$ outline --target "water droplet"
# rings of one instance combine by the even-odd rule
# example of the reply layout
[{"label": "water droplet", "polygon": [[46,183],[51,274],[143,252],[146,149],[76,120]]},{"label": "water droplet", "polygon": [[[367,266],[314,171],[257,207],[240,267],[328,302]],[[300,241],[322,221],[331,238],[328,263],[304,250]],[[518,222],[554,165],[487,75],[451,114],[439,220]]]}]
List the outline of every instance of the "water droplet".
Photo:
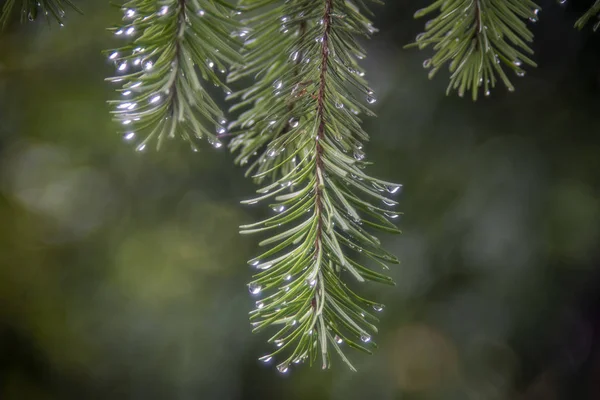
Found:
[{"label": "water droplet", "polygon": [[264,308],[264,303],[262,301],[258,301],[257,303],[256,301],[256,305],[257,309],[261,309]]},{"label": "water droplet", "polygon": [[135,33],[135,29],[134,27],[130,27],[124,32],[128,35],[133,35],[134,31]]},{"label": "water droplet", "polygon": [[169,10],[169,7],[167,6],[162,6],[158,13],[159,15],[163,15],[163,16],[167,14]]},{"label": "water droplet", "polygon": [[148,101],[151,103],[155,103],[159,101],[160,101],[161,97],[160,95],[157,95],[153,97]]},{"label": "water droplet", "polygon": [[425,59],[423,63],[423,67],[427,69],[430,68],[432,60],[430,59]]},{"label": "water droplet", "polygon": [[221,148],[223,144],[220,141],[216,140],[209,139],[208,142],[215,148]]},{"label": "water droplet", "polygon": [[524,77],[526,73],[525,72],[524,70],[519,70],[515,71],[515,74],[519,77]]},{"label": "water droplet", "polygon": [[367,96],[366,99],[366,100],[369,104],[373,104],[376,103],[377,99],[376,98],[371,96]]},{"label": "water droplet", "polygon": [[133,18],[135,15],[136,14],[134,10],[133,9],[129,9],[125,11],[125,16],[128,18]]},{"label": "water droplet", "polygon": [[384,307],[384,305],[382,304],[375,304],[377,305],[373,305],[373,307],[374,311],[379,312],[383,311]]},{"label": "water droplet", "polygon": [[365,157],[365,153],[361,150],[357,148],[357,149],[354,150],[354,154],[353,154],[355,159],[359,161],[362,161]]},{"label": "water droplet", "polygon": [[415,40],[418,42],[420,41],[424,38],[425,34],[426,33],[420,33],[416,36]]},{"label": "water droplet", "polygon": [[121,71],[125,71],[127,68],[127,63],[126,61],[124,62],[123,63],[119,65],[118,70]]},{"label": "water droplet", "polygon": [[563,4],[564,6],[567,2],[567,0],[557,0],[557,3],[562,6]]},{"label": "water droplet", "polygon": [[145,150],[146,146],[146,144],[143,144],[139,145],[136,149],[136,151],[141,152],[143,152]]},{"label": "water droplet", "polygon": [[274,205],[270,207],[274,210],[272,211],[274,211],[279,213],[284,211],[285,210],[285,206],[283,205]]},{"label": "water droplet", "polygon": [[281,89],[283,86],[283,82],[279,80],[274,82],[273,87],[276,89]]},{"label": "water droplet", "polygon": [[256,283],[253,282],[248,285],[249,292],[254,295],[258,294],[260,293],[262,289],[260,285]]},{"label": "water droplet", "polygon": [[257,266],[260,262],[260,260],[255,260],[251,262],[250,265],[253,266]]},{"label": "water droplet", "polygon": [[264,363],[268,363],[272,360],[272,356],[264,356],[258,359]]},{"label": "water droplet", "polygon": [[402,187],[402,185],[386,185],[385,189],[390,193],[393,194],[397,193]]},{"label": "water droplet", "polygon": [[286,281],[287,281],[291,280],[292,276],[289,274],[283,279]]},{"label": "water droplet", "polygon": [[202,17],[203,16],[205,15],[205,11],[201,9],[200,9],[197,14]]},{"label": "water droplet", "polygon": [[342,109],[344,108],[344,104],[340,102],[336,102],[335,105],[336,108],[338,109]]},{"label": "water droplet", "polygon": [[118,57],[119,53],[117,52],[113,52],[109,57],[109,59],[113,60]]},{"label": "water droplet", "polygon": [[284,374],[288,372],[289,368],[287,364],[281,364],[277,366],[277,369],[280,373]]},{"label": "water droplet", "polygon": [[153,67],[153,62],[151,61],[147,61],[149,62],[145,63],[144,68],[146,70],[151,70]]},{"label": "water droplet", "polygon": [[291,127],[294,128],[298,127],[300,121],[292,117],[288,122]]},{"label": "water droplet", "polygon": [[311,279],[307,279],[307,283],[310,287],[314,287],[316,284],[317,280],[313,278],[311,281]]},{"label": "water droplet", "polygon": [[135,137],[135,133],[133,132],[129,132],[125,134],[124,134],[123,138],[125,138],[123,139],[129,141],[131,140]]},{"label": "water droplet", "polygon": [[335,337],[335,341],[337,344],[341,344],[343,343],[343,339],[340,336],[336,335]]},{"label": "water droplet", "polygon": [[118,29],[115,33],[115,35],[116,35],[118,36],[123,34],[123,30],[121,28],[119,31]]},{"label": "water droplet", "polygon": [[217,134],[222,135],[226,133],[226,129],[222,126],[217,126],[216,129]]},{"label": "water droplet", "polygon": [[367,343],[371,341],[371,336],[367,334],[362,334],[360,338],[362,342]]},{"label": "water droplet", "polygon": [[386,206],[390,206],[391,207],[396,205],[396,202],[386,199],[382,200],[382,201]]},{"label": "water droplet", "polygon": [[392,213],[384,213],[384,215],[391,219],[396,219],[400,216],[398,214]]}]

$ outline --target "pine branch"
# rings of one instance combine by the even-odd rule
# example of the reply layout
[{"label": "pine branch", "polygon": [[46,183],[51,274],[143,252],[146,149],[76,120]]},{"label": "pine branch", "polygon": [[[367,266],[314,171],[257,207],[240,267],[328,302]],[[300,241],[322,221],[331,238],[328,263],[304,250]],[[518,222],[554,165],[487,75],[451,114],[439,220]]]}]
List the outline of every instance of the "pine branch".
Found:
[{"label": "pine branch", "polygon": [[527,27],[525,20],[536,22],[540,8],[530,0],[436,0],[433,4],[415,13],[415,19],[436,12],[440,13],[425,24],[425,32],[418,35],[415,43],[409,46],[418,46],[421,50],[431,45],[435,53],[432,58],[425,61],[423,67],[432,69],[429,73],[430,80],[448,62],[451,75],[447,93],[456,89],[461,98],[466,91],[471,91],[473,100],[477,100],[479,88],[483,88],[484,94],[488,97],[491,89],[495,87],[499,78],[510,91],[514,91],[514,87],[504,68],[511,70],[519,77],[525,76],[524,64],[535,67],[536,63],[529,57],[534,53],[529,45],[533,40],[533,35]]},{"label": "pine branch", "polygon": [[230,16],[232,10],[226,1],[219,0],[132,0],[124,5],[124,24],[112,30],[117,37],[128,38],[128,44],[110,52],[109,58],[116,63],[119,75],[107,80],[122,83],[118,91],[124,99],[109,102],[115,106],[113,113],[115,117],[125,127],[124,139],[133,141],[141,137],[136,149],[142,152],[150,141],[156,140],[158,149],[166,138],[172,138],[177,135],[189,142],[195,152],[198,148],[196,144],[198,139],[205,138],[215,147],[222,147],[218,136],[224,134],[226,121],[223,113],[212,97],[207,87],[209,82],[229,92],[218,73],[226,74],[226,66],[240,62],[236,49],[239,43],[229,33],[239,26]]},{"label": "pine branch", "polygon": [[[600,0],[596,0],[594,4],[590,8],[581,18],[576,21],[575,26],[579,30],[583,29],[590,19],[596,16],[600,16]],[[597,21],[593,26],[593,31],[597,31],[600,26],[600,21]]]},{"label": "pine branch", "polygon": [[385,269],[388,263],[398,263],[397,259],[382,248],[380,240],[370,233],[371,228],[394,233],[399,232],[392,221],[400,215],[388,208],[398,204],[383,194],[399,192],[400,186],[371,177],[362,170],[367,166],[361,143],[369,138],[360,125],[359,114],[373,115],[356,96],[366,96],[368,103],[375,103],[373,92],[367,87],[363,71],[357,63],[365,54],[355,40],[358,35],[368,36],[376,30],[362,13],[367,11],[362,1],[360,9],[347,0],[299,0],[292,2],[272,0],[248,0],[242,3],[246,7],[264,6],[258,15],[246,22],[254,29],[249,31],[244,64],[232,72],[230,80],[257,76],[254,85],[231,96],[240,100],[236,108],[248,107],[232,125],[239,130],[231,145],[241,164],[252,161],[249,168],[255,179],[272,182],[258,191],[260,197],[244,202],[248,204],[271,200],[271,207],[277,214],[263,221],[241,227],[243,234],[266,233],[270,235],[259,244],[269,249],[249,263],[259,271],[249,285],[249,291],[255,295],[264,294],[250,318],[255,331],[276,326],[281,327],[269,340],[277,349],[260,359],[266,362],[281,355],[277,368],[282,373],[287,372],[291,364],[321,359],[323,368],[330,367],[330,350],[334,349],[349,366],[354,369],[342,350],[344,345],[368,352],[375,345],[370,337],[376,332],[377,318],[372,311],[381,311],[384,306],[359,296],[344,283],[348,275],[359,282],[370,281],[393,284],[391,278],[366,266],[365,259]]},{"label": "pine branch", "polygon": [[[46,18],[49,23],[52,18],[61,26],[63,26],[63,16],[64,18],[66,8],[71,8],[81,14],[82,12],[69,0],[20,0],[21,6],[20,19],[22,23],[26,20],[31,21],[37,20],[40,15]],[[10,19],[14,9],[19,0],[6,0],[2,8],[0,15],[0,27],[5,28]]]}]

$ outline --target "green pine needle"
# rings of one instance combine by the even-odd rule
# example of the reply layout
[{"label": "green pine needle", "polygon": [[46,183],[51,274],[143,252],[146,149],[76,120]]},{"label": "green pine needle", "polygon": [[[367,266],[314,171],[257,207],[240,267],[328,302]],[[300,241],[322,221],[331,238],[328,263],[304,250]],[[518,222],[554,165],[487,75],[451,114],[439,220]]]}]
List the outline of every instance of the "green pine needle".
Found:
[{"label": "green pine needle", "polygon": [[375,98],[364,78],[364,71],[356,61],[365,55],[356,40],[356,36],[368,36],[376,30],[364,15],[367,11],[362,1],[356,2],[361,8],[346,0],[245,0],[241,6],[260,11],[248,21],[244,56],[246,61],[232,71],[228,80],[255,79],[251,86],[230,96],[238,101],[234,109],[243,109],[239,119],[230,125],[237,130],[231,145],[239,164],[249,164],[248,171],[257,181],[266,183],[256,198],[243,203],[270,202],[275,215],[263,221],[241,227],[241,234],[262,233],[266,235],[260,245],[267,249],[250,263],[258,272],[248,287],[251,295],[262,295],[250,317],[254,330],[279,327],[269,341],[275,350],[260,359],[267,362],[277,357],[279,372],[286,373],[292,364],[308,360],[310,364],[320,361],[323,368],[330,367],[330,353],[332,349],[354,370],[343,349],[347,346],[369,352],[375,345],[371,338],[377,332],[375,312],[384,309],[380,304],[360,297],[345,284],[347,279],[394,284],[390,277],[367,266],[366,261],[372,261],[378,268],[387,269],[386,263],[398,263],[397,258],[382,248],[380,240],[371,233],[373,229],[389,232],[399,232],[391,221],[400,215],[391,209],[396,203],[388,196],[399,191],[401,186],[371,177],[363,171],[367,164],[362,143],[368,140],[368,134],[361,128],[359,114],[373,115],[362,102],[375,103]]},{"label": "green pine needle", "polygon": [[[45,17],[48,22],[53,19],[61,26],[63,26],[63,19],[65,15],[65,9],[70,8],[81,14],[82,12],[69,0],[20,0],[21,6],[20,18],[21,22],[27,21],[35,21],[41,16]],[[19,0],[6,0],[2,8],[0,15],[0,26],[4,29],[9,22],[15,6]]]},{"label": "green pine needle", "polygon": [[107,80],[119,83],[121,87],[118,91],[123,99],[112,101],[115,119],[124,126],[124,139],[138,142],[136,150],[143,151],[151,140],[155,140],[157,148],[168,138],[181,137],[196,151],[198,139],[205,138],[215,147],[222,147],[218,137],[224,134],[226,121],[223,113],[213,99],[208,87],[217,86],[229,93],[221,78],[226,72],[226,66],[235,63],[239,63],[238,42],[230,33],[240,25],[230,17],[231,10],[227,3],[219,0],[131,0],[124,5],[124,24],[111,30],[119,39],[126,40],[127,44],[120,48],[108,52],[109,58],[115,62],[118,75]]},{"label": "green pine needle", "polygon": [[521,77],[525,75],[523,64],[536,67],[535,62],[529,57],[534,53],[529,45],[533,40],[533,35],[526,25],[526,19],[536,23],[540,9],[532,0],[436,0],[433,4],[414,13],[416,18],[438,12],[437,16],[426,23],[425,32],[418,35],[415,43],[408,47],[417,46],[421,49],[431,46],[435,52],[432,58],[425,61],[423,67],[432,69],[429,73],[430,80],[447,63],[451,74],[447,94],[456,89],[461,97],[467,92],[471,90],[473,100],[477,100],[480,87],[487,97],[490,93],[491,89],[495,87],[499,78],[511,93],[514,87],[504,67]]},{"label": "green pine needle", "polygon": [[[576,21],[575,26],[576,28],[582,30],[589,20],[596,16],[599,16],[600,12],[600,0],[596,0],[594,4],[590,8],[580,19]],[[600,21],[597,21],[593,26],[593,31],[597,31],[600,26]]]}]

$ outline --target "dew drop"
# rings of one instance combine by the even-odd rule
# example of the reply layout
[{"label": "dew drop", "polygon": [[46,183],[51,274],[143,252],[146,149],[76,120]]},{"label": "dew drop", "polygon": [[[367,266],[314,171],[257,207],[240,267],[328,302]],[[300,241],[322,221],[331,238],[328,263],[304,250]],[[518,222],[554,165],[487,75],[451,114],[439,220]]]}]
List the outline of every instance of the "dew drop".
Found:
[{"label": "dew drop", "polygon": [[384,307],[384,305],[382,304],[375,304],[377,305],[373,305],[373,310],[377,312],[379,312],[383,311]]},{"label": "dew drop", "polygon": [[336,108],[338,109],[342,109],[344,108],[344,104],[340,102],[336,102],[335,105]]},{"label": "dew drop", "polygon": [[284,374],[288,372],[289,368],[287,364],[281,364],[277,366],[277,369],[280,373]]},{"label": "dew drop", "polygon": [[299,123],[299,121],[298,120],[294,118],[290,118],[290,120],[288,122],[291,127],[294,128],[298,127]]},{"label": "dew drop", "polygon": [[132,35],[135,31],[135,28],[134,27],[130,27],[124,32],[128,35]]},{"label": "dew drop", "polygon": [[118,57],[119,53],[117,52],[113,52],[109,57],[109,59],[113,60]]},{"label": "dew drop", "polygon": [[391,194],[394,194],[398,192],[402,187],[402,185],[386,185],[385,189]]},{"label": "dew drop", "polygon": [[253,266],[257,266],[260,262],[260,260],[255,260],[251,262],[250,265]]},{"label": "dew drop", "polygon": [[136,149],[136,151],[141,152],[143,152],[145,150],[146,146],[146,144],[143,144],[139,145]]},{"label": "dew drop", "polygon": [[258,301],[257,303],[256,301],[256,307],[257,309],[261,309],[264,308],[264,303],[262,301]]},{"label": "dew drop", "polygon": [[392,213],[384,213],[385,215],[386,216],[391,219],[396,219],[400,216],[398,214]]},{"label": "dew drop", "polygon": [[360,339],[361,339],[362,342],[367,343],[371,341],[371,336],[367,334],[362,334]]},{"label": "dew drop", "polygon": [[262,289],[261,286],[256,283],[253,282],[248,285],[249,292],[254,295],[258,294],[260,293]]},{"label": "dew drop", "polygon": [[355,149],[353,154],[355,159],[359,161],[361,161],[365,158],[365,154],[362,150],[358,149]]},{"label": "dew drop", "polygon": [[376,98],[371,96],[367,96],[366,99],[366,100],[369,104],[373,104],[376,103],[377,99]]},{"label": "dew drop", "polygon": [[217,140],[208,139],[209,143],[215,148],[221,148],[223,144],[219,141]]},{"label": "dew drop", "polygon": [[260,360],[260,361],[264,363],[268,363],[272,360],[272,356],[264,356],[258,359]]},{"label": "dew drop", "polygon": [[203,16],[205,15],[205,11],[201,9],[200,9],[197,14],[202,17]]},{"label": "dew drop", "polygon": [[423,68],[427,68],[426,69],[430,68],[432,60],[430,59],[426,59],[423,63]]},{"label": "dew drop", "polygon": [[158,14],[163,16],[167,14],[169,10],[169,7],[167,6],[162,6]]},{"label": "dew drop", "polygon": [[129,132],[125,134],[124,134],[123,138],[125,138],[123,139],[129,141],[131,140],[135,137],[135,133],[133,132]]},{"label": "dew drop", "polygon": [[270,207],[274,210],[272,211],[274,211],[279,213],[284,211],[285,210],[285,206],[283,205],[274,205]]},{"label": "dew drop", "polygon": [[343,343],[343,339],[340,336],[336,335],[335,337],[335,341],[337,344],[341,344]]},{"label": "dew drop", "polygon": [[155,103],[159,101],[160,101],[161,97],[160,95],[157,95],[153,97],[148,101],[151,103]]},{"label": "dew drop", "polygon": [[123,63],[119,65],[118,70],[121,71],[125,71],[127,68],[127,62],[123,62]]},{"label": "dew drop", "polygon": [[526,73],[524,73],[526,72],[522,70],[518,70],[515,72],[518,77],[524,77]]}]

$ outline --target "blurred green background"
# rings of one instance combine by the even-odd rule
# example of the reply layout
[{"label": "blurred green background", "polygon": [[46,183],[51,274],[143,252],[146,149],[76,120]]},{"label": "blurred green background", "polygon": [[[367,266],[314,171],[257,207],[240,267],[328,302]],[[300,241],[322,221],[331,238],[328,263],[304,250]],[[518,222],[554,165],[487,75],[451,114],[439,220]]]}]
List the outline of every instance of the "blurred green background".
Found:
[{"label": "blurred green background", "polygon": [[331,372],[301,367],[284,376],[256,359],[266,351],[266,335],[251,335],[246,313],[254,306],[245,286],[252,273],[245,261],[255,255],[257,238],[239,237],[237,227],[268,212],[262,208],[238,205],[254,190],[225,149],[195,152],[171,142],[162,152],[136,153],[117,133],[105,102],[116,95],[104,78],[114,71],[100,51],[117,45],[105,28],[120,19],[120,12],[105,1],[79,0],[85,16],[69,13],[64,29],[40,23],[10,26],[0,38],[0,399],[164,399],[501,400],[600,399],[600,199],[600,71],[599,35],[573,30],[573,22],[590,1],[572,1],[560,8],[554,0],[543,1],[540,22],[533,26],[539,68],[516,80],[517,92],[508,95],[502,87],[478,103],[444,95],[446,80],[442,74],[430,83],[421,65],[427,53],[401,49],[419,32],[424,22],[411,20],[425,0],[388,0],[386,7],[374,7],[381,32],[366,45],[370,55],[365,64],[378,99],[375,109],[380,118],[365,121],[373,140],[366,148],[376,176],[405,184],[401,199],[403,236],[384,238],[403,263],[390,271],[398,285],[393,288],[365,285],[364,292],[387,305],[382,317],[378,351],[373,356],[351,353],[360,372],[351,374],[340,361]]}]

